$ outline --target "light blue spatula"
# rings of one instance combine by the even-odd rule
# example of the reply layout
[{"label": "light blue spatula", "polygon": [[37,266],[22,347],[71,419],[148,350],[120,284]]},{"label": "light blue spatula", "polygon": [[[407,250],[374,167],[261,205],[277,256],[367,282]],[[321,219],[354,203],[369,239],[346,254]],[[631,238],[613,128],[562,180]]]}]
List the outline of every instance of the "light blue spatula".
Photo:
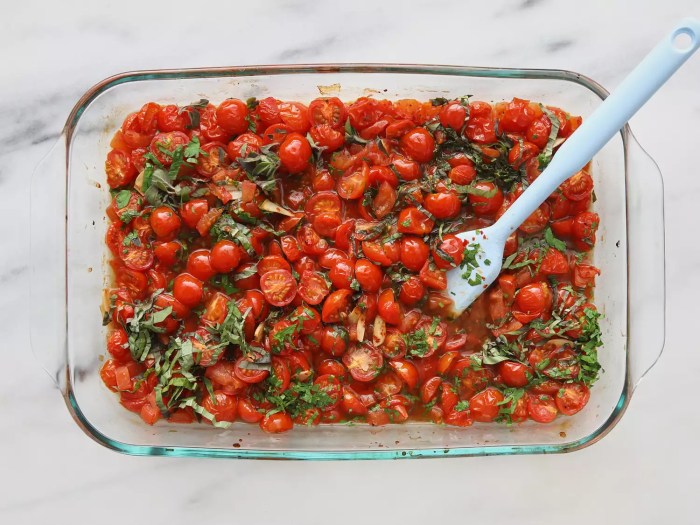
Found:
[{"label": "light blue spatula", "polygon": [[448,288],[447,293],[454,303],[452,315],[459,315],[497,278],[500,272],[506,239],[536,210],[559,185],[584,167],[590,160],[682,65],[700,46],[700,21],[688,18],[681,21],[643,60],[599,107],[561,146],[545,170],[509,208],[497,222],[488,228],[461,233],[457,236],[468,242],[476,256],[476,265],[472,268],[456,268],[447,273]]}]

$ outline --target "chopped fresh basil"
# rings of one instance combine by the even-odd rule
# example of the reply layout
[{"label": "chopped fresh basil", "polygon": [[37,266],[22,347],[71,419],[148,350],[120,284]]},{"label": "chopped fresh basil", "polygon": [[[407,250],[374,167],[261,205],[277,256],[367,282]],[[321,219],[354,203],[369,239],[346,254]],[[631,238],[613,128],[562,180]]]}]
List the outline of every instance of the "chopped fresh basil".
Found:
[{"label": "chopped fresh basil", "polygon": [[544,238],[547,243],[550,246],[562,252],[566,252],[566,244],[562,241],[555,237],[551,227],[547,227],[544,233]]},{"label": "chopped fresh basil", "polygon": [[131,190],[121,190],[116,194],[115,199],[116,204],[118,209],[123,209],[129,204],[131,196]]}]

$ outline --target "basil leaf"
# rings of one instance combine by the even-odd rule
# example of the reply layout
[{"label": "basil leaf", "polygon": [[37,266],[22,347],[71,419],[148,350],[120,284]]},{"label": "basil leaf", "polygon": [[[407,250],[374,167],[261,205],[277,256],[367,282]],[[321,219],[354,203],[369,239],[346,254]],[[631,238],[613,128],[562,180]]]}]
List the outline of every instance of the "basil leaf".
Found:
[{"label": "basil leaf", "polygon": [[566,244],[562,241],[554,236],[554,234],[550,227],[547,227],[544,233],[544,238],[548,245],[562,252],[566,252]]},{"label": "basil leaf", "polygon": [[211,422],[213,426],[220,428],[227,428],[231,426],[231,422],[220,422],[216,420],[215,416],[208,411],[198,403],[195,397],[189,397],[180,401],[178,408],[183,408],[190,407],[198,414]]},{"label": "basil leaf", "polygon": [[257,273],[257,264],[254,264],[242,271],[235,274],[234,277],[234,281],[242,280],[252,276],[253,275]]},{"label": "basil leaf", "polygon": [[200,155],[207,156],[207,153],[201,149],[200,145],[200,141],[197,136],[193,136],[188,144],[184,147],[184,155],[188,160],[193,159],[197,159]]},{"label": "basil leaf", "polygon": [[211,400],[214,405],[218,404],[214,393],[213,386],[211,382],[207,377],[203,377],[203,383]]},{"label": "basil leaf", "polygon": [[122,190],[117,193],[115,200],[118,209],[122,209],[126,207],[130,201],[131,195],[131,190]]},{"label": "basil leaf", "polygon": [[255,253],[251,241],[251,231],[249,227],[236,221],[228,214],[223,214],[212,227],[210,231],[210,236],[217,241],[224,240],[230,240],[240,245],[247,253],[252,255]]},{"label": "basil leaf", "polygon": [[553,155],[553,149],[560,127],[565,123],[560,123],[556,115],[551,111],[542,105],[541,106],[542,110],[551,122],[551,129],[545,149],[538,157],[540,165],[543,169],[550,162]]},{"label": "basil leaf", "polygon": [[185,340],[181,345],[180,353],[181,353],[182,364],[182,368],[188,370],[194,366],[194,349],[191,340]]},{"label": "basil leaf", "polygon": [[490,198],[496,195],[498,188],[495,187],[489,190],[480,189],[476,187],[476,183],[473,183],[469,185],[458,185],[456,184],[452,186],[459,193],[468,194],[485,198]]},{"label": "basil leaf", "polygon": [[152,313],[149,321],[153,324],[157,324],[164,321],[172,312],[173,309],[171,305],[161,310],[153,313]]},{"label": "basil leaf", "polygon": [[271,371],[271,364],[267,363],[261,363],[253,362],[243,359],[238,364],[239,368],[247,370],[260,370]]}]

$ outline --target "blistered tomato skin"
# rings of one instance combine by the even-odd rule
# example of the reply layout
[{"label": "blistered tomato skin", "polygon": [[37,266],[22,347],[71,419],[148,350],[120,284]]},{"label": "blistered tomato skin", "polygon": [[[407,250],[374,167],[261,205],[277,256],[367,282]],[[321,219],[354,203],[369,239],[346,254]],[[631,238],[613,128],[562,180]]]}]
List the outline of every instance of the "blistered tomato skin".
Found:
[{"label": "blistered tomato skin", "polygon": [[596,358],[602,339],[592,295],[600,270],[590,263],[601,219],[592,209],[594,177],[588,165],[564,183],[506,240],[502,274],[459,319],[449,318],[448,271],[463,272],[474,264],[478,246],[458,233],[492,225],[543,171],[542,161],[555,120],[563,141],[580,125],[582,118],[520,98],[491,104],[465,97],[427,101],[321,97],[309,101],[269,98],[202,101],[185,107],[149,102],[127,117],[111,141],[104,172],[110,193],[105,240],[114,279],[105,292],[105,319],[109,325],[101,379],[125,408],[138,414],[145,424],[201,422],[223,428],[235,422],[254,424],[271,434],[293,431],[295,425],[311,426],[357,421],[376,426],[426,420],[467,429],[474,424],[518,424],[528,419],[543,424],[584,411],[600,369]]}]

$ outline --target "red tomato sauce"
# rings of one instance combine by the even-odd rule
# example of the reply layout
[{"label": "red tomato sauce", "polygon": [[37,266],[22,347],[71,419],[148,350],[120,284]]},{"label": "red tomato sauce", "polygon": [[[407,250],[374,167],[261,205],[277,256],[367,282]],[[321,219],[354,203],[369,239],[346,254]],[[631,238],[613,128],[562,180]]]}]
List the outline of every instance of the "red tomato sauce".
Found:
[{"label": "red tomato sauce", "polygon": [[378,425],[420,420],[464,427],[476,422],[552,421],[558,414],[571,415],[584,408],[598,374],[599,315],[590,301],[598,269],[588,263],[600,218],[590,210],[594,183],[587,167],[566,182],[508,239],[500,278],[457,320],[447,317],[446,271],[466,265],[471,249],[455,233],[492,224],[543,170],[558,147],[582,122],[562,110],[518,98],[493,105],[465,98],[430,101],[320,98],[306,103],[268,99],[227,100],[216,106],[205,100],[183,107],[150,103],[126,118],[112,140],[105,167],[113,199],[106,212],[111,221],[105,241],[112,254],[113,282],[106,291],[109,357],[100,372],[106,386],[117,393],[123,406],[151,425],[162,418],[178,423],[202,422],[224,427],[236,420],[259,425],[265,432],[284,432],[295,425],[355,421]]}]

